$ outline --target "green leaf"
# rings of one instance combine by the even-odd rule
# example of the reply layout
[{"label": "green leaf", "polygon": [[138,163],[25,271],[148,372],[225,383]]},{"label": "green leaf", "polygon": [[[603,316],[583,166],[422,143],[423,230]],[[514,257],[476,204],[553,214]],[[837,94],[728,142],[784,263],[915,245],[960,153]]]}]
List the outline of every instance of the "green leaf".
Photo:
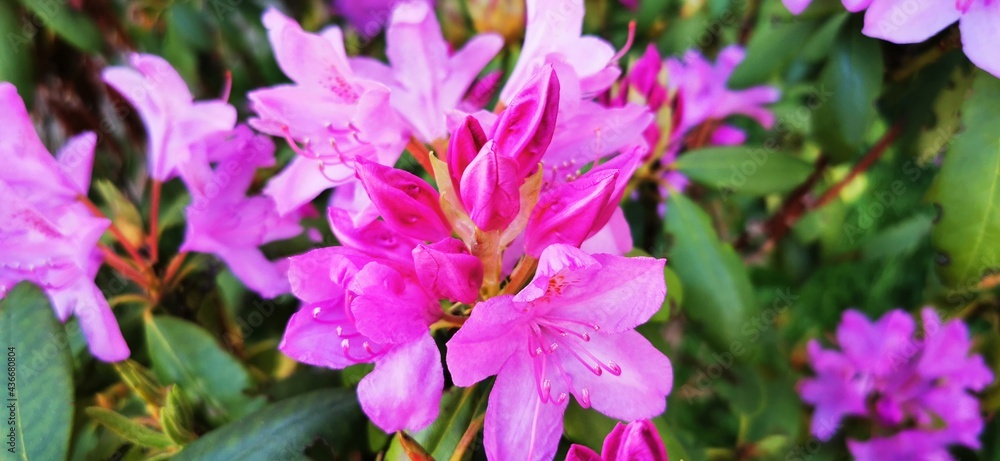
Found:
[{"label": "green leaf", "polygon": [[761,195],[784,192],[793,189],[807,179],[813,169],[809,163],[781,152],[776,152],[764,147],[742,146],[728,146],[702,149],[683,154],[674,165],[677,169],[695,181],[710,186],[728,191],[751,195]]},{"label": "green leaf", "polygon": [[76,47],[89,53],[99,53],[103,43],[100,29],[86,14],[69,6],[67,0],[51,0],[47,1],[27,0],[21,0],[21,4],[28,10],[35,14],[47,27],[67,42]]},{"label": "green leaf", "polygon": [[856,156],[870,128],[877,119],[876,102],[882,91],[884,68],[881,47],[877,40],[863,36],[860,32],[860,25],[855,22],[842,28],[820,78],[821,87],[833,95],[828,101],[817,108],[813,121],[813,131],[817,140],[833,160],[848,161]]},{"label": "green leaf", "polygon": [[192,430],[194,424],[193,415],[193,411],[187,399],[179,386],[175,385],[169,389],[166,398],[166,404],[163,408],[160,415],[160,420],[165,432],[171,440],[180,445],[183,445],[195,439],[195,436]]},{"label": "green leaf", "polygon": [[[67,456],[71,431],[73,400],[72,366],[68,341],[64,328],[57,319],[46,295],[37,286],[24,282],[15,286],[0,303],[0,344],[4,345],[9,360],[4,397],[4,415],[13,414],[15,420],[3,429],[6,435],[9,429],[14,432],[16,458],[26,460],[62,460]],[[3,451],[10,454],[9,438],[5,437]],[[10,369],[12,360],[15,370],[12,376]],[[11,411],[10,405],[16,405]],[[13,376],[14,382],[8,381]]]},{"label": "green leaf", "polygon": [[250,413],[259,408],[263,403],[263,397],[251,397],[246,394],[255,386],[249,373],[236,358],[224,351],[207,332],[195,324],[172,317],[159,316],[146,318],[146,338],[153,370],[164,384],[178,384],[192,396],[192,402],[205,404],[207,412],[206,416],[212,424],[219,425]]},{"label": "green leaf", "polygon": [[728,83],[730,87],[740,89],[764,83],[784,68],[801,49],[795,46],[789,46],[790,43],[802,44],[807,42],[814,31],[818,26],[818,22],[806,20],[797,20],[789,22],[772,23],[768,21],[763,21],[753,35],[747,46],[746,56],[730,76]]},{"label": "green leaf", "polygon": [[[455,388],[444,394],[442,398],[440,413],[436,421],[425,429],[412,435],[412,439],[437,460],[446,460],[450,459],[473,420],[484,413],[487,400],[491,386],[481,384],[468,388]],[[385,460],[408,460],[398,439],[394,438],[386,455]]]},{"label": "green leaf", "polygon": [[33,94],[34,83],[32,79],[34,63],[34,37],[38,30],[30,21],[24,22],[19,12],[16,2],[2,1],[0,5],[0,81],[10,82],[16,86],[20,95],[25,101],[30,111]]},{"label": "green leaf", "polygon": [[873,260],[904,255],[915,250],[922,240],[926,238],[932,226],[932,218],[924,214],[919,214],[886,229],[866,240],[862,246],[862,252],[866,260]]},{"label": "green leaf", "polygon": [[665,224],[667,232],[673,235],[674,244],[670,251],[668,259],[684,287],[684,308],[689,317],[705,330],[708,338],[718,350],[727,350],[732,342],[738,339],[741,328],[748,320],[753,304],[753,295],[749,276],[744,265],[730,245],[719,241],[707,215],[694,202],[680,194],[671,194],[668,204],[668,212]]},{"label": "green leaf", "polygon": [[151,373],[149,370],[133,360],[129,359],[124,361],[113,364],[116,371],[125,383],[145,402],[149,405],[161,408],[164,404],[164,398],[161,391],[161,385]]},{"label": "green leaf", "polygon": [[988,272],[1000,266],[997,242],[1000,238],[1000,134],[995,126],[999,115],[996,101],[1000,99],[1000,80],[978,70],[971,97],[966,100],[962,110],[965,128],[956,138],[952,148],[947,154],[930,192],[930,199],[939,205],[939,220],[932,230],[932,242],[938,253],[938,273],[947,286],[963,290],[975,288]]},{"label": "green leaf", "polygon": [[256,412],[206,434],[199,439],[184,447],[178,459],[265,461],[277,459],[296,459],[301,456],[303,450],[318,437],[322,437],[335,446],[356,433],[353,429],[360,427],[360,412],[353,393],[344,389],[326,389],[309,393],[271,404]]},{"label": "green leaf", "polygon": [[679,278],[671,268],[664,266],[664,276],[667,288],[667,295],[660,310],[649,319],[653,322],[663,322],[668,320],[672,307],[683,305],[683,287]]},{"label": "green leaf", "polygon": [[173,442],[164,434],[141,424],[114,411],[99,407],[88,407],[85,411],[89,416],[126,440],[135,444],[146,447],[159,448],[167,448],[173,446]]}]

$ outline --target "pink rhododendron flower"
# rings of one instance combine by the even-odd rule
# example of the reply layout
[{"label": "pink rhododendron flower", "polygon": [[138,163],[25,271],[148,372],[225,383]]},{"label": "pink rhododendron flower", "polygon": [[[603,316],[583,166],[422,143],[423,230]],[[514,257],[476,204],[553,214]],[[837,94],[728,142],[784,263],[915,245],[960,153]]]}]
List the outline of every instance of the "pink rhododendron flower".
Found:
[{"label": "pink rhododendron flower", "polygon": [[375,363],[375,370],[359,382],[358,395],[362,408],[375,424],[387,432],[406,429],[419,430],[427,426],[437,417],[444,381],[440,353],[427,328],[442,315],[437,300],[424,290],[418,280],[412,266],[370,256],[347,247],[329,247],[291,258],[289,277],[293,293],[305,304],[290,320],[279,349],[291,358],[304,363],[337,369],[360,363]]},{"label": "pink rhododendron flower", "polygon": [[923,337],[915,336],[914,320],[902,310],[893,310],[874,323],[855,310],[847,310],[837,331],[837,338],[841,351],[823,349],[815,340],[807,348],[817,377],[803,380],[800,390],[803,400],[816,406],[811,430],[821,441],[830,439],[845,416],[867,417],[878,429],[878,435],[866,441],[848,439],[848,447],[858,460],[909,459],[949,459],[947,446],[958,444],[977,449],[980,445],[978,437],[984,426],[977,399],[968,391],[980,391],[993,381],[993,376],[980,355],[970,355],[971,342],[965,325],[957,319],[943,324],[933,308],[922,309]]},{"label": "pink rhododendron flower", "polygon": [[392,165],[399,156],[405,143],[403,126],[389,106],[389,89],[379,83],[356,76],[349,66],[340,29],[332,26],[318,34],[307,33],[294,21],[272,8],[265,12],[263,20],[279,66],[294,83],[252,91],[248,97],[257,116],[248,122],[252,127],[264,133],[284,137],[300,155],[268,184],[264,192],[274,198],[281,214],[295,210],[325,190],[354,180],[353,167],[357,157]]},{"label": "pink rhododendron flower", "polygon": [[[295,236],[302,230],[298,222],[302,217],[301,213],[278,214],[274,200],[266,196],[247,197],[246,193],[252,183],[256,169],[274,165],[274,146],[268,137],[254,134],[248,127],[242,125],[231,131],[217,133],[194,147],[191,161],[179,168],[192,198],[192,203],[187,208],[187,232],[180,251],[196,251],[214,254],[224,261],[233,272],[247,287],[265,297],[274,297],[287,292],[289,288],[283,262],[275,263],[268,261],[258,247],[266,243]],[[209,162],[216,163],[214,169]]]},{"label": "pink rhododendron flower", "polygon": [[872,37],[879,38],[895,43],[917,43],[926,40],[958,20],[961,32],[963,47],[966,56],[977,66],[1000,78],[1000,55],[997,51],[997,44],[1000,39],[1000,2],[993,0],[965,0],[954,2],[943,0],[930,0],[913,4],[899,0],[872,0],[865,14],[864,34]]},{"label": "pink rhododendron flower", "polygon": [[4,297],[13,286],[22,281],[29,281],[41,287],[49,297],[58,318],[64,322],[72,315],[77,318],[92,354],[100,360],[112,362],[126,359],[130,352],[108,303],[93,280],[102,262],[96,244],[110,223],[107,219],[93,217],[88,209],[76,200],[89,189],[96,136],[91,132],[72,138],[54,159],[46,149],[35,131],[26,108],[13,85],[3,82],[0,86],[0,130],[0,160],[10,167],[0,170],[0,255],[0,297]]},{"label": "pink rhododendron flower", "polygon": [[[1000,3],[993,0],[962,0],[958,1],[934,0],[915,2],[900,0],[843,0],[843,5],[848,11],[855,12],[866,10],[863,33],[868,36],[900,44],[919,43],[929,39],[954,23],[959,22],[964,53],[975,65],[1000,78],[1000,55],[996,51],[996,44],[1000,37]],[[782,0],[789,11],[796,15],[801,14],[813,0]]]},{"label": "pink rhododendron flower", "polygon": [[390,102],[418,139],[427,143],[447,137],[446,113],[458,107],[479,73],[493,58],[503,45],[503,38],[496,34],[482,34],[474,37],[460,50],[451,55],[432,8],[424,2],[400,2],[393,11],[387,31],[387,54],[391,67],[371,58],[359,57],[351,60],[351,65],[358,75],[383,83],[391,89]]},{"label": "pink rhododendron flower", "polygon": [[566,461],[668,461],[667,452],[654,424],[648,420],[640,420],[627,424],[618,423],[605,439],[601,455],[582,445],[572,445],[566,457]]},{"label": "pink rhododendron flower", "polygon": [[485,448],[491,460],[552,459],[562,432],[563,414],[571,394],[583,407],[591,407],[607,415],[627,421],[650,418],[662,412],[672,385],[671,362],[634,329],[660,309],[666,290],[662,275],[664,261],[650,258],[628,258],[602,254],[590,255],[566,245],[552,245],[543,251],[533,281],[518,294],[494,297],[478,304],[467,321],[447,344],[447,365],[457,386],[469,386],[492,375],[498,375],[489,399],[485,423]]},{"label": "pink rhododendron flower", "polygon": [[[666,64],[669,77],[668,88],[677,91],[683,107],[679,122],[674,132],[682,134],[708,121],[721,122],[734,115],[744,115],[756,121],[767,129],[774,125],[774,114],[763,106],[777,102],[780,98],[780,91],[775,87],[761,86],[740,90],[729,89],[727,83],[734,70],[745,57],[745,50],[737,45],[731,45],[721,51],[713,65],[696,51],[689,50],[682,59],[668,58]],[[739,144],[745,141],[745,136],[739,129],[726,125],[721,125],[712,132],[712,144],[721,145]]]},{"label": "pink rhododendron flower", "polygon": [[157,56],[145,54],[132,54],[129,58],[130,67],[110,67],[103,71],[103,79],[136,108],[146,127],[148,140],[148,173],[154,180],[165,181],[176,175],[178,167],[190,159],[190,145],[211,133],[232,129],[237,117],[235,108],[221,100],[195,101],[183,79],[166,61]]},{"label": "pink rhododendron flower", "polygon": [[[578,176],[581,169],[587,165],[636,146],[647,147],[641,136],[642,130],[654,120],[646,107],[632,104],[611,108],[593,101],[594,97],[605,92],[620,74],[617,59],[624,50],[617,54],[611,44],[595,36],[581,36],[584,16],[584,4],[582,0],[529,0],[527,4],[528,21],[524,44],[516,66],[500,94],[500,103],[511,104],[515,95],[545,68],[551,67],[558,76],[560,91],[557,125],[544,159],[546,169],[545,182],[554,184],[563,182]],[[476,114],[483,126],[493,125],[491,114]]]},{"label": "pink rhododendron flower", "polygon": [[500,100],[508,104],[520,89],[545,66],[559,63],[567,66],[573,70],[580,82],[580,94],[585,97],[594,96],[604,91],[621,73],[615,62],[617,55],[611,44],[595,36],[582,36],[582,28],[585,11],[583,0],[527,0],[527,24],[524,43],[517,63],[500,94]]}]

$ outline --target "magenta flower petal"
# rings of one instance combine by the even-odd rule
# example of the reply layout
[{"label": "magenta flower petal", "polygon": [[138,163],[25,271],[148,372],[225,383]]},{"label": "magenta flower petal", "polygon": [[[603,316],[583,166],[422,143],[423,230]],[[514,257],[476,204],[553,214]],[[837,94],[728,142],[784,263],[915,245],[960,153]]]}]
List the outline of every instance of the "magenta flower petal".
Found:
[{"label": "magenta flower petal", "polygon": [[922,42],[933,36],[945,28],[959,20],[961,13],[954,2],[937,0],[920,2],[908,2],[900,0],[873,0],[865,14],[864,34],[871,37],[883,39],[895,43],[915,43]]},{"label": "magenta flower petal", "polygon": [[[341,349],[341,338],[332,332],[334,323],[329,318],[317,319],[312,308],[307,306],[292,315],[287,326],[279,348],[285,355],[299,362],[317,366],[335,369],[341,369],[358,363],[348,358]],[[338,320],[345,325],[349,323],[342,305],[344,297],[340,297],[339,305],[336,300],[330,302],[331,308],[323,312],[340,312],[341,316]]]},{"label": "magenta flower petal", "polygon": [[[609,297],[604,313],[592,313],[584,304],[590,296],[580,296],[580,290],[588,288],[597,293],[594,288],[612,279],[610,291],[615,291],[615,277],[637,279],[636,275],[622,274],[622,265],[633,259],[607,255],[588,255],[570,246],[556,245],[542,252],[534,281],[514,297],[502,296],[479,303],[465,323],[448,343],[447,362],[455,383],[461,386],[472,384],[496,372],[497,379],[490,397],[484,429],[487,454],[493,459],[551,459],[562,429],[562,414],[571,395],[585,407],[591,406],[614,417],[647,418],[663,411],[672,383],[672,372],[669,361],[637,333],[618,322],[633,315],[633,300],[623,296]],[[663,300],[662,262],[655,262],[659,272],[649,291],[660,294],[654,301],[658,307]],[[650,266],[650,261],[637,261],[640,266]],[[599,322],[610,321],[607,328]],[[642,305],[637,311],[648,310]]]},{"label": "magenta flower petal", "polygon": [[342,245],[352,248],[377,258],[391,260],[405,266],[412,266],[413,262],[411,253],[419,241],[397,233],[385,221],[375,220],[357,228],[346,210],[330,207],[328,211],[328,219],[334,234]]},{"label": "magenta flower petal", "polygon": [[87,341],[89,349],[95,358],[107,362],[117,362],[127,359],[130,355],[130,351],[121,333],[118,322],[113,313],[111,308],[98,287],[91,281],[80,278],[75,285],[66,289],[75,299],[74,314]]},{"label": "magenta flower petal", "polygon": [[144,54],[132,54],[129,59],[131,67],[110,67],[101,74],[106,83],[113,87],[136,108],[146,127],[149,141],[148,154],[148,173],[153,179],[164,181],[176,176],[177,168],[190,160],[192,144],[213,133],[230,130],[234,127],[237,116],[235,108],[222,101],[195,102],[184,81],[168,62],[157,56]]},{"label": "magenta flower petal", "polygon": [[56,156],[58,164],[67,179],[76,187],[76,191],[82,195],[86,195],[90,185],[94,154],[98,136],[92,132],[86,132],[68,139],[66,143],[59,151]]},{"label": "magenta flower petal", "polygon": [[518,162],[511,158],[498,153],[496,144],[491,140],[485,144],[480,152],[467,167],[460,181],[460,195],[472,221],[482,230],[489,231],[504,229],[513,221],[520,211],[520,194],[519,189],[522,182]]},{"label": "magenta flower petal", "polygon": [[396,231],[416,239],[427,241],[438,241],[451,235],[450,227],[447,223],[440,208],[438,193],[422,179],[408,172],[366,161],[359,161],[356,169],[358,177],[385,221]]},{"label": "magenta flower petal", "polygon": [[603,457],[589,448],[581,445],[574,444],[570,448],[567,454],[566,461],[605,461]]},{"label": "magenta flower petal", "polygon": [[667,461],[668,457],[663,443],[654,424],[648,420],[638,420],[626,425],[619,422],[605,439],[600,456],[588,448],[578,445],[572,445],[566,461],[580,460],[613,461]]},{"label": "magenta flower petal", "polygon": [[492,298],[477,305],[475,309],[476,314],[469,318],[447,344],[448,351],[446,357],[448,368],[456,385],[469,386],[498,373],[505,363],[522,345],[519,341],[524,332],[521,330],[525,324],[523,313],[518,311],[513,302],[513,296],[505,295]]},{"label": "magenta flower petal", "polygon": [[456,127],[449,141],[446,157],[450,175],[456,187],[459,187],[460,181],[465,171],[487,142],[487,136],[477,119],[472,116],[466,116],[461,124]]},{"label": "magenta flower petal", "polygon": [[412,251],[412,256],[416,272],[423,286],[436,296],[455,302],[471,304],[477,300],[484,275],[484,270],[481,262],[477,257],[470,255],[462,242],[454,238],[450,238],[431,245],[420,245]]},{"label": "magenta flower petal", "polygon": [[364,266],[354,277],[347,288],[351,296],[350,307],[358,331],[376,342],[388,344],[398,344],[416,340],[428,332],[427,326],[433,323],[442,315],[438,302],[430,297],[414,280],[406,278],[395,269],[377,262],[371,262]]},{"label": "magenta flower petal", "polygon": [[[654,417],[666,410],[666,397],[672,389],[673,376],[670,361],[637,332],[630,330],[615,334],[593,333],[586,347],[589,353],[598,358],[615,357],[606,363],[607,368],[570,367],[566,371],[573,379],[573,394],[583,407],[590,407],[612,418],[629,421]],[[604,374],[614,375],[614,379],[608,379]],[[601,370],[598,375],[594,370]]]},{"label": "magenta flower petal", "polygon": [[500,95],[500,101],[510,103],[517,93],[545,66],[553,62],[563,62],[580,80],[582,94],[592,96],[605,91],[618,76],[619,70],[614,63],[615,49],[607,42],[594,36],[581,36],[585,11],[583,0],[527,0],[527,25],[523,47],[517,63]]},{"label": "magenta flower petal", "polygon": [[488,458],[499,460],[550,460],[554,458],[563,429],[563,415],[568,402],[568,398],[559,403],[543,403],[538,397],[537,383],[529,377],[534,373],[533,364],[526,350],[521,349],[520,353],[509,359],[498,375],[488,401],[484,426],[484,444]]},{"label": "magenta flower petal", "polygon": [[440,353],[435,343],[426,332],[416,340],[392,347],[380,358],[376,361],[375,369],[358,384],[358,397],[362,408],[375,425],[389,433],[405,429],[415,431],[425,428],[437,418],[444,382]]},{"label": "magenta flower petal", "polygon": [[607,223],[598,220],[603,214],[610,218],[611,211],[608,207],[617,207],[617,202],[611,202],[618,177],[618,172],[613,170],[596,172],[559,186],[542,196],[529,219],[526,231],[526,250],[529,255],[539,255],[543,249],[553,244],[566,244],[577,247]]},{"label": "magenta flower petal", "polygon": [[391,103],[417,139],[428,143],[447,137],[447,112],[457,109],[481,70],[491,61],[504,44],[502,38],[495,34],[482,34],[472,38],[463,49],[451,55],[432,7],[425,2],[399,2],[392,11],[386,35],[387,45],[386,52],[391,68],[369,59],[353,59],[352,63],[361,75],[383,83],[392,90]]},{"label": "magenta flower petal", "polygon": [[510,103],[500,115],[492,130],[492,138],[496,143],[496,148],[501,154],[516,160],[520,166],[519,176],[525,177],[535,172],[552,139],[555,128],[559,106],[560,90],[559,81],[551,66],[546,66],[528,81],[524,88],[516,93]]},{"label": "magenta flower petal", "polygon": [[351,84],[352,74],[346,55],[329,41],[320,36],[306,32],[293,20],[272,7],[266,10],[262,18],[262,23],[268,31],[268,37],[274,50],[274,54],[280,68],[288,77],[297,83],[306,87],[321,87],[327,89],[344,101],[355,101],[361,96],[357,88]]},{"label": "magenta flower petal", "polygon": [[911,337],[916,327],[911,317],[901,310],[893,310],[881,318],[877,323],[873,324],[862,314],[855,310],[848,310],[843,315],[843,319],[837,331],[837,340],[845,354],[859,370],[879,374],[891,370],[895,363],[907,358],[907,348],[911,349],[909,353],[911,356],[915,348],[911,343]]},{"label": "magenta flower petal", "polygon": [[814,379],[802,380],[801,393],[803,400],[816,406],[812,422],[812,433],[822,440],[829,440],[839,427],[841,419],[847,415],[863,415],[866,411],[865,398],[871,387],[867,382],[849,380],[855,373],[855,368],[843,355],[823,350],[816,341],[811,341],[808,346],[809,357],[818,376]]},{"label": "magenta flower petal", "polygon": [[964,53],[977,66],[997,77],[1000,78],[1000,55],[997,51],[997,44],[1000,40],[1000,2],[984,0],[980,1],[972,1],[967,12],[960,18],[960,27]]}]

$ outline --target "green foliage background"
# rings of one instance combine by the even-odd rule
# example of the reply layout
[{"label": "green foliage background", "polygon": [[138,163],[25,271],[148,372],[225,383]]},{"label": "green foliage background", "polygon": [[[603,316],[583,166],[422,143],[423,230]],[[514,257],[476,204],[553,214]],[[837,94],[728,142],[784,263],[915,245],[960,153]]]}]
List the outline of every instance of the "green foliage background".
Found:
[{"label": "green foliage background", "polygon": [[[642,0],[637,12],[608,0],[589,0],[586,29],[623,46],[629,20],[637,20],[637,42],[629,56],[638,56],[650,42],[669,55],[694,47],[712,55],[727,44],[745,42],[749,53],[728,84],[737,88],[769,83],[782,91],[774,130],[740,122],[752,133],[748,145],[686,152],[674,166],[697,183],[687,196],[672,195],[662,220],[648,197],[624,202],[639,252],[668,258],[669,298],[660,314],[640,331],[671,358],[677,375],[666,413],[655,420],[674,460],[831,460],[847,458],[843,437],[866,430],[850,421],[833,441],[820,443],[808,434],[809,409],[798,400],[795,382],[809,373],[803,345],[811,338],[828,338],[846,308],[857,308],[874,318],[898,306],[911,311],[928,304],[967,322],[995,374],[1000,366],[997,277],[1000,219],[1000,80],[972,67],[960,51],[954,26],[924,44],[899,46],[862,36],[860,15],[847,15],[837,1],[819,0],[800,17],[792,17],[777,0]],[[59,325],[40,290],[21,284],[0,305],[0,341],[19,349],[20,451],[3,459],[58,460],[216,459],[223,460],[320,459],[403,459],[419,445],[437,459],[449,459],[456,446],[469,443],[458,459],[484,459],[478,428],[489,388],[453,389],[447,392],[439,422],[419,433],[389,437],[364,420],[351,389],[371,367],[357,366],[340,372],[298,365],[276,351],[284,326],[298,304],[289,296],[265,301],[247,292],[217,260],[195,255],[183,267],[186,277],[155,307],[135,302],[136,288],[106,268],[97,280],[111,300],[133,354],[128,363],[108,364],[92,360],[74,321]],[[144,130],[129,106],[101,83],[99,72],[131,50],[161,54],[176,67],[199,97],[219,95],[231,71],[233,104],[246,116],[246,91],[283,82],[259,20],[266,3],[254,0],[88,0],[80,11],[59,0],[0,1],[0,79],[15,83],[41,123],[43,139],[53,147],[80,130],[100,134],[93,197],[123,229],[140,228],[149,213],[143,174]],[[564,442],[598,447],[614,421],[571,405]],[[988,416],[982,451],[955,450],[960,459],[1000,459],[1000,393],[995,385],[982,394],[982,408]],[[161,254],[174,254],[183,238],[183,208],[189,199],[179,183],[166,186]],[[279,5],[312,30],[338,20],[322,1],[287,1]],[[439,10],[458,12],[459,21],[445,21],[447,38],[458,44],[475,31],[465,0],[439,0]],[[384,40],[348,33],[349,54],[382,55]],[[317,245],[304,237],[266,247],[271,258],[295,254]],[[307,222],[324,233],[324,246],[336,243],[321,219]],[[493,67],[511,66],[517,51],[500,55]],[[278,168],[259,172],[259,186]],[[293,154],[283,147],[278,157],[287,162]]]}]

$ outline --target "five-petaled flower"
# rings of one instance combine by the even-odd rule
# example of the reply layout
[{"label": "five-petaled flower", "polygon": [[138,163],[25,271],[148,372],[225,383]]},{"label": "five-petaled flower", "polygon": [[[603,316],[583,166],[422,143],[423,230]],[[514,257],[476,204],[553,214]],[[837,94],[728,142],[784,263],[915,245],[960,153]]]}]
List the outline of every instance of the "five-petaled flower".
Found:
[{"label": "five-petaled flower", "polygon": [[571,394],[583,407],[591,407],[609,416],[627,421],[650,418],[663,412],[672,384],[671,362],[633,328],[647,321],[661,307],[666,291],[663,275],[664,261],[651,258],[631,258],[602,254],[591,255],[567,245],[555,244],[542,251],[534,279],[516,295],[497,296],[477,305],[464,325],[447,344],[447,365],[457,386],[470,386],[492,375],[498,375],[488,402],[485,424],[485,448],[491,460],[552,459],[562,432],[563,415]]}]

